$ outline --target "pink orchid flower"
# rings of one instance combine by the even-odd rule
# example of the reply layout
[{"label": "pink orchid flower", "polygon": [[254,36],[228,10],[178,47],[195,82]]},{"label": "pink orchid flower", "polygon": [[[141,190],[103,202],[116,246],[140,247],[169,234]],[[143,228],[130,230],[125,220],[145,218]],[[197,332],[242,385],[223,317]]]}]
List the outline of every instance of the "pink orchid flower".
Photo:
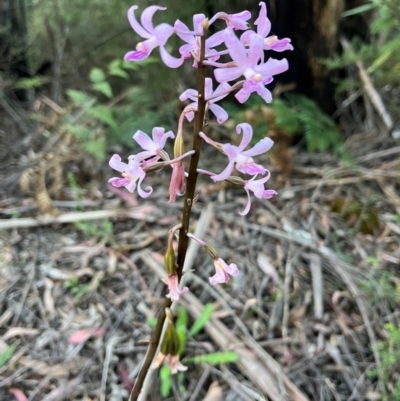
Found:
[{"label": "pink orchid flower", "polygon": [[248,29],[249,25],[246,21],[250,19],[251,15],[250,11],[245,10],[239,13],[232,14],[228,14],[224,12],[219,12],[212,17],[209,22],[209,25],[213,24],[217,19],[221,19],[226,21],[227,26],[233,29],[241,30],[245,30]]},{"label": "pink orchid flower", "polygon": [[262,199],[269,199],[278,194],[275,190],[265,189],[263,184],[269,180],[270,176],[269,170],[267,175],[261,179],[255,180],[256,175],[249,180],[245,182],[244,188],[246,191],[248,198],[247,204],[245,208],[242,212],[238,213],[243,216],[248,214],[251,206],[251,200],[250,191],[252,191],[257,198]]},{"label": "pink orchid flower", "polygon": [[[184,23],[179,20],[175,22],[174,26],[176,34],[184,41],[188,43],[180,47],[179,52],[184,59],[190,59],[193,55],[194,59],[193,66],[197,68],[200,57],[200,36],[203,36],[204,30],[202,24],[206,18],[204,14],[196,14],[193,18],[194,31],[190,31],[188,27]],[[211,48],[222,44],[222,40],[215,34],[206,39],[205,46],[206,57],[213,61],[219,60],[219,55],[217,51]]]},{"label": "pink orchid flower", "polygon": [[162,23],[154,28],[152,20],[156,10],[165,10],[165,7],[155,6],[146,7],[141,16],[141,24],[139,24],[135,17],[134,11],[139,7],[135,5],[128,10],[128,19],[133,30],[140,36],[146,39],[145,41],[138,43],[135,50],[127,53],[124,58],[127,61],[140,61],[146,59],[151,53],[153,49],[159,46],[160,48],[160,54],[163,61],[169,68],[176,68],[182,65],[185,59],[181,58],[176,58],[170,55],[166,50],[164,46],[169,38],[174,32],[174,28],[170,25],[166,23]]},{"label": "pink orchid flower", "polygon": [[269,138],[262,138],[257,144],[247,151],[244,150],[249,144],[253,135],[252,127],[248,123],[237,124],[236,131],[239,135],[242,130],[243,132],[242,142],[237,146],[230,144],[226,144],[222,145],[212,140],[203,133],[201,131],[200,135],[206,142],[220,150],[223,153],[228,156],[229,162],[228,166],[220,173],[211,177],[214,181],[222,181],[227,179],[231,174],[235,165],[238,171],[243,173],[252,175],[261,174],[265,174],[266,170],[264,167],[254,162],[253,157],[254,156],[260,155],[268,151],[273,145],[273,141]]},{"label": "pink orchid flower", "polygon": [[180,371],[185,371],[189,368],[188,367],[183,365],[180,361],[179,356],[179,354],[168,354],[166,355],[161,352],[159,352],[153,365],[153,368],[156,368],[160,366],[164,363],[168,364],[170,366],[172,375],[173,374],[177,374],[179,370]]},{"label": "pink orchid flower", "polygon": [[268,36],[270,32],[271,28],[271,23],[267,16],[267,11],[265,2],[260,2],[260,11],[259,16],[255,22],[255,25],[257,25],[257,33],[251,30],[247,31],[243,33],[240,39],[242,43],[247,44],[249,43],[249,39],[251,35],[256,34],[260,35],[263,39],[264,43],[264,50],[271,50],[281,52],[288,50],[293,50],[290,38],[278,39],[276,35]]},{"label": "pink orchid flower", "polygon": [[184,164],[179,161],[172,164],[172,172],[169,189],[169,193],[170,197],[169,199],[169,203],[175,202],[177,196],[182,196],[184,191],[185,185],[185,175]]},{"label": "pink orchid flower", "polygon": [[[139,130],[133,135],[133,139],[141,146],[144,151],[137,154],[129,157],[130,160],[134,159],[134,160],[139,162],[154,156],[157,160],[162,157],[162,150],[164,149],[166,142],[168,138],[174,139],[176,137],[171,130],[165,133],[165,129],[160,127],[154,127],[152,131],[152,140],[147,134],[140,130]],[[151,161],[155,161],[154,159]]]},{"label": "pink orchid flower", "polygon": [[[230,93],[231,86],[226,82],[221,83],[213,93],[212,86],[212,78],[205,78],[205,97],[207,102],[207,106],[213,113],[217,118],[218,123],[221,124],[225,122],[228,118],[227,112],[220,106],[214,103],[219,101],[225,97]],[[193,109],[197,110],[198,100],[198,91],[193,89],[188,89],[181,94],[179,98],[182,101],[186,101],[188,98],[194,102],[185,107],[185,110]],[[194,117],[194,111],[189,111],[185,115],[188,121],[192,121]]]},{"label": "pink orchid flower", "polygon": [[216,270],[216,274],[208,279],[211,285],[221,284],[224,283],[228,283],[228,282],[230,278],[229,276],[233,276],[235,277],[239,275],[239,271],[236,264],[231,263],[229,266],[223,259],[220,258],[214,259],[214,263]]},{"label": "pink orchid flower", "polygon": [[173,275],[168,275],[167,280],[168,287],[169,289],[169,293],[165,297],[170,298],[172,302],[175,302],[179,300],[180,296],[181,295],[185,294],[189,291],[187,287],[183,287],[183,288],[180,287],[178,282],[178,278],[177,274],[171,274]]},{"label": "pink orchid flower", "polygon": [[[138,193],[142,198],[146,198],[152,194],[153,190],[150,186],[146,187],[147,192],[141,188],[141,183],[145,177],[146,173],[141,166],[139,162],[134,160],[130,160],[128,164],[122,162],[120,155],[115,154],[111,158],[109,162],[110,167],[122,173],[122,177],[114,177],[109,180],[110,184],[116,187],[120,187],[124,186],[129,192],[133,193],[137,186],[138,186]],[[137,183],[138,179],[140,181],[137,185]]]},{"label": "pink orchid flower", "polygon": [[273,80],[272,76],[282,73],[288,69],[288,63],[286,59],[278,60],[270,58],[266,63],[257,64],[263,57],[263,38],[259,35],[250,35],[249,40],[249,46],[248,51],[231,29],[225,29],[225,43],[228,49],[230,56],[237,66],[231,67],[216,68],[214,72],[216,80],[221,83],[227,81],[231,81],[236,79],[243,75],[245,80],[242,88],[235,96],[240,103],[244,103],[249,97],[251,93],[256,92],[268,103],[272,101],[272,93],[264,87]]}]

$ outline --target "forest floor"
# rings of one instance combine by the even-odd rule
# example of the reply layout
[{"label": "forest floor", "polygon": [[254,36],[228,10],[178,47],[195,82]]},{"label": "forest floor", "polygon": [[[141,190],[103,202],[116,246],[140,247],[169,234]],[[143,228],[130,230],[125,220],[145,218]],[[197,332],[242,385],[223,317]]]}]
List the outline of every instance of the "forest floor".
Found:
[{"label": "forest floor", "polygon": [[[189,368],[184,375],[172,378],[169,400],[316,400],[320,401],[393,399],[400,360],[387,357],[400,350],[400,144],[378,130],[351,136],[346,145],[352,163],[346,163],[328,154],[308,153],[299,147],[288,149],[288,174],[280,172],[279,163],[272,165],[269,187],[278,189],[278,196],[268,201],[253,200],[251,211],[246,217],[238,216],[248,200],[240,188],[200,181],[191,221],[193,230],[214,247],[228,263],[237,263],[241,273],[226,285],[210,287],[208,277],[214,274],[212,262],[207,254],[192,244],[188,254],[185,279],[190,291],[180,302],[188,314],[186,348],[182,360]],[[107,165],[80,155],[79,147],[62,131],[49,139],[41,132],[2,136],[6,145],[1,151],[0,197],[0,400],[5,401],[107,400],[122,401],[127,399],[144,356],[157,312],[167,291],[164,279],[163,260],[168,230],[180,222],[182,198],[168,205],[169,172],[165,170],[146,179],[155,191],[149,199],[143,199],[105,184],[113,173]],[[191,363],[191,357],[223,351],[235,351],[240,359],[230,363]],[[205,326],[194,336],[189,335],[189,328],[211,303],[213,311]],[[155,371],[147,400],[161,400],[159,375]],[[216,163],[210,152],[207,163]]]}]

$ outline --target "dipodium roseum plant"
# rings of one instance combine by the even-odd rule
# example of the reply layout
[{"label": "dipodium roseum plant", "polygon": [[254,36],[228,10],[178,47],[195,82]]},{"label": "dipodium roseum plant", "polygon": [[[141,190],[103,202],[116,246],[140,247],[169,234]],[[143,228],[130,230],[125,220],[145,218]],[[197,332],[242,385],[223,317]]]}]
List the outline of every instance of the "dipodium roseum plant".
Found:
[{"label": "dipodium roseum plant", "polygon": [[[274,76],[288,70],[287,59],[270,57],[271,52],[280,52],[293,49],[289,38],[279,39],[275,36],[270,36],[271,24],[267,17],[266,5],[261,1],[259,14],[254,23],[255,29],[250,29],[251,12],[245,11],[236,14],[218,13],[209,19],[203,14],[193,15],[193,30],[178,19],[173,26],[165,23],[154,26],[152,19],[156,11],[164,11],[165,7],[151,6],[142,11],[140,24],[137,19],[138,6],[132,6],[128,12],[128,19],[133,29],[144,41],[138,43],[135,50],[129,52],[124,56],[126,61],[139,62],[146,59],[158,46],[163,63],[170,68],[179,68],[187,59],[197,75],[197,89],[186,89],[180,96],[181,101],[191,100],[184,107],[174,132],[161,127],[154,127],[151,138],[147,133],[139,130],[132,137],[143,150],[123,163],[119,155],[113,155],[109,163],[112,168],[119,172],[120,176],[111,178],[110,183],[117,187],[124,187],[130,192],[136,191],[141,198],[151,197],[153,189],[146,185],[146,174],[154,174],[163,168],[172,169],[169,190],[169,202],[174,202],[178,196],[185,196],[181,223],[170,230],[165,260],[168,289],[163,307],[158,316],[154,334],[144,361],[130,397],[130,401],[138,400],[143,384],[151,366],[166,363],[170,365],[173,373],[187,369],[179,362],[179,340],[175,333],[170,306],[191,289],[180,285],[189,239],[194,240],[201,244],[214,263],[215,275],[209,278],[210,285],[226,284],[231,278],[240,274],[238,266],[234,263],[227,264],[209,244],[189,233],[191,210],[194,201],[197,177],[201,175],[216,182],[225,180],[242,188],[248,199],[245,209],[239,213],[244,216],[249,213],[253,195],[260,199],[269,199],[276,195],[275,190],[264,188],[270,176],[269,170],[257,162],[257,157],[270,150],[274,142],[268,138],[261,139],[255,146],[250,146],[253,134],[252,127],[246,123],[237,124],[236,132],[241,138],[239,145],[218,143],[206,133],[205,117],[215,118],[220,125],[230,117],[218,103],[230,93],[234,93],[237,100],[243,104],[254,92],[267,102],[272,102],[272,95],[266,86],[272,82]],[[199,168],[200,154],[202,142],[214,148],[227,157],[227,166],[221,171],[207,171]],[[183,126],[186,120],[195,122],[191,149],[184,149]],[[171,35],[177,35],[185,43],[171,55],[164,47]],[[212,35],[208,35],[209,26],[218,21],[223,28]],[[174,152],[171,156],[164,150],[167,140],[174,140]],[[174,236],[179,231],[178,252],[176,256],[172,244]],[[162,350],[154,364],[155,355],[159,345]],[[185,159],[189,160],[189,169],[185,173]],[[168,317],[167,329],[163,331],[167,313]],[[217,82],[213,86],[213,76]]]}]

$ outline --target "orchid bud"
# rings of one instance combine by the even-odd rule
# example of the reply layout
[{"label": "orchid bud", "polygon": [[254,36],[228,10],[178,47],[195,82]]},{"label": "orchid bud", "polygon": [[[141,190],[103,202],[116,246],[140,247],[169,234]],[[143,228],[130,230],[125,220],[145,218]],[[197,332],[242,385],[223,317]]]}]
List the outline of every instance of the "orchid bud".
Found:
[{"label": "orchid bud", "polygon": [[169,246],[165,254],[164,259],[165,269],[168,275],[172,275],[176,274],[176,269],[175,254],[174,250],[172,246]]}]

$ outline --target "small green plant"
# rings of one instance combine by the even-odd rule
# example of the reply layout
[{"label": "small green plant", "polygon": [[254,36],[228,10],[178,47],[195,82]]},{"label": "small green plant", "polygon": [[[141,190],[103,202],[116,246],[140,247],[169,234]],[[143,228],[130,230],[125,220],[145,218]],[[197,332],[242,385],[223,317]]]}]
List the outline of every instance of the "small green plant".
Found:
[{"label": "small green plant", "polygon": [[10,359],[14,353],[16,349],[17,346],[16,343],[14,343],[8,347],[2,352],[0,354],[0,368],[2,368]]},{"label": "small green plant", "polygon": [[381,366],[373,369],[369,373],[370,377],[377,377],[384,386],[381,401],[400,401],[400,327],[396,327],[391,323],[387,323],[385,327],[388,333],[388,339],[377,343],[376,347],[381,359]]},{"label": "small green plant", "polygon": [[74,277],[64,282],[64,288],[69,289],[72,295],[78,300],[89,291],[89,284],[83,284],[79,283],[79,279],[78,277]]},{"label": "small green plant", "polygon": [[[183,355],[188,340],[192,338],[203,329],[211,317],[213,310],[213,304],[206,304],[204,307],[202,312],[189,329],[188,326],[188,315],[186,309],[180,306],[178,309],[178,316],[176,322],[176,331],[178,335],[180,344],[179,355]],[[194,356],[194,357],[186,358],[181,362],[188,363],[206,363],[214,365],[236,362],[238,360],[238,356],[235,352],[219,352]],[[172,377],[171,369],[168,365],[164,365],[160,370],[160,393],[163,398],[165,398],[169,396],[172,386]],[[181,371],[178,375],[178,387],[184,391],[183,383],[184,375]]]}]

